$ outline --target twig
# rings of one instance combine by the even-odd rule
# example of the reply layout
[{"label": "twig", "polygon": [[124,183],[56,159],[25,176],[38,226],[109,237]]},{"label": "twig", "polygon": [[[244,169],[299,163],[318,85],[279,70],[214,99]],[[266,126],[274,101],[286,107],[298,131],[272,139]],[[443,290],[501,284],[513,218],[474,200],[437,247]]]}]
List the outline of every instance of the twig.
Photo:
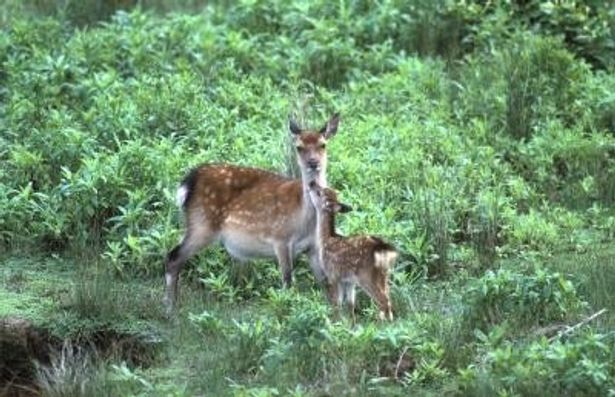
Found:
[{"label": "twig", "polygon": [[604,308],[599,311],[586,318],[580,322],[572,326],[567,327],[563,330],[559,332],[554,336],[547,341],[551,342],[564,336],[572,333],[584,325],[590,322],[607,312],[607,309]]},{"label": "twig", "polygon": [[407,352],[409,348],[407,345],[402,352],[397,362],[395,370],[394,377],[395,379],[399,379],[398,374],[399,376],[399,370],[404,356]]},{"label": "twig", "polygon": [[536,329],[533,333],[534,336],[540,337],[544,336],[545,337],[551,337],[555,335],[562,330],[567,328],[568,327],[564,324],[552,324],[547,326]]}]

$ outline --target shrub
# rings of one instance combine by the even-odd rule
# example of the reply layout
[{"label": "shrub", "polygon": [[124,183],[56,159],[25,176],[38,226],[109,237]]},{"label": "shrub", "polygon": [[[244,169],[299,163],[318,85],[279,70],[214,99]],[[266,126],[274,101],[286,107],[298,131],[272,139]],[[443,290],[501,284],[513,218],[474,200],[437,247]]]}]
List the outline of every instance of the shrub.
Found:
[{"label": "shrub", "polygon": [[504,244],[504,240],[508,225],[512,210],[510,200],[501,192],[496,189],[487,189],[479,193],[475,205],[472,209],[471,217],[468,225],[470,236],[482,267],[484,268],[492,264],[498,255],[498,248]]},{"label": "shrub", "polygon": [[506,321],[513,327],[528,328],[535,325],[544,325],[554,321],[560,321],[576,314],[584,305],[577,295],[574,285],[561,274],[549,272],[539,269],[529,274],[524,274],[505,269],[500,269],[496,271],[487,271],[485,275],[472,284],[465,292],[463,300],[466,304],[464,322],[468,327],[485,330],[489,327]]},{"label": "shrub", "polygon": [[480,52],[467,58],[466,67],[460,69],[459,73],[462,81],[455,87],[455,96],[460,104],[466,109],[465,117],[476,115],[479,118],[486,118],[494,128],[504,130],[508,135],[517,140],[527,140],[548,121],[557,118],[572,126],[588,110],[581,105],[584,94],[583,89],[591,75],[588,67],[574,58],[572,54],[565,49],[560,40],[542,37],[520,32],[503,41],[500,46],[485,54]]},{"label": "shrub", "polygon": [[[586,134],[598,119],[608,123],[610,104],[608,75],[597,75],[569,54],[560,40],[521,33],[504,34],[487,54],[480,43],[443,43],[438,30],[444,26],[457,37],[467,37],[484,15],[500,18],[491,7],[475,4],[421,3],[406,5],[389,2],[375,9],[361,2],[339,4],[264,1],[231,5],[213,4],[201,15],[174,15],[163,18],[137,10],[114,13],[107,22],[76,31],[67,20],[18,18],[1,32],[0,49],[4,65],[0,99],[4,106],[0,157],[7,165],[0,173],[2,238],[7,246],[26,240],[55,252],[77,247],[96,247],[119,273],[131,269],[151,275],[158,271],[163,253],[174,245],[181,232],[172,190],[188,168],[201,162],[225,161],[277,170],[288,169],[285,120],[290,108],[298,109],[308,125],[341,108],[345,134],[331,143],[330,182],[359,209],[341,221],[340,230],[381,234],[395,243],[414,262],[432,275],[446,275],[452,263],[468,260],[468,247],[473,245],[484,267],[516,244],[532,239],[531,228],[540,227],[546,237],[523,248],[552,248],[558,239],[540,207],[545,194],[551,201],[588,205],[613,201],[611,139],[603,133]],[[457,54],[471,50],[461,63],[451,64],[445,60],[408,57],[406,53]],[[250,286],[250,277],[229,273],[230,282]],[[211,260],[199,273],[220,275]],[[255,288],[243,298],[266,291]],[[142,5],[165,8],[161,2]],[[497,32],[485,32],[484,41]],[[522,137],[520,142],[506,135]]]},{"label": "shrub", "polygon": [[280,333],[280,324],[265,318],[255,318],[257,319],[239,321],[233,320],[233,328],[229,335],[231,347],[229,359],[232,369],[238,373],[254,376],[260,372],[263,358],[263,356],[271,344],[271,338]]},{"label": "shrub", "polygon": [[202,313],[196,314],[190,313],[189,316],[190,321],[198,328],[200,332],[207,336],[221,332],[223,325],[220,319],[213,314],[208,311],[203,311]]},{"label": "shrub", "polygon": [[557,227],[546,219],[538,212],[532,210],[527,214],[518,215],[514,220],[512,227],[511,236],[514,242],[523,246],[521,247],[530,247],[547,253],[554,248],[559,240],[558,230]]},{"label": "shrub", "polygon": [[614,160],[611,138],[601,133],[583,134],[580,130],[564,128],[559,122],[550,122],[528,142],[519,148],[521,156],[517,164],[526,170],[525,175],[527,180],[552,201],[573,209],[580,209],[587,208],[596,203],[611,204],[615,195],[615,177],[612,170]]},{"label": "shrub", "polygon": [[475,394],[480,390],[488,394],[508,394],[557,396],[564,395],[584,396],[609,395],[615,386],[613,379],[615,372],[612,352],[609,346],[610,342],[605,335],[588,333],[567,341],[556,341],[550,344],[546,339],[526,344],[507,343],[487,353],[483,365],[473,365],[462,371],[460,377],[464,393]]}]

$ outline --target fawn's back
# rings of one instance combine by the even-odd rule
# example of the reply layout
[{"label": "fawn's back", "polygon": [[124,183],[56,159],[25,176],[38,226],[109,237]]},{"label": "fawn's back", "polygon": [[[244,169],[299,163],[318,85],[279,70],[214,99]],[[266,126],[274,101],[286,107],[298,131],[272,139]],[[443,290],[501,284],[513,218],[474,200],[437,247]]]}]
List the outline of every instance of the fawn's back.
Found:
[{"label": "fawn's back", "polygon": [[393,246],[374,236],[362,235],[348,237],[332,236],[323,243],[323,264],[326,272],[330,277],[343,280],[362,278],[374,279],[386,274],[397,257],[397,251]]}]

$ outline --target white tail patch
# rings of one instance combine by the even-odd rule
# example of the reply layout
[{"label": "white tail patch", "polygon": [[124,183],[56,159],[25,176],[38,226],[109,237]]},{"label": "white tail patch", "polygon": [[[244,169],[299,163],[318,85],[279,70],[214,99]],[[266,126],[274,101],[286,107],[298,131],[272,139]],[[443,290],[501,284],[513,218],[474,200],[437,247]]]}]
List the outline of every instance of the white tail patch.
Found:
[{"label": "white tail patch", "polygon": [[185,185],[181,185],[178,189],[176,193],[176,202],[177,204],[180,208],[184,206],[186,198],[188,193],[188,189]]},{"label": "white tail patch", "polygon": [[384,251],[379,251],[375,252],[375,265],[376,267],[388,270],[391,269],[393,264],[398,256],[398,252],[390,250],[386,250]]}]

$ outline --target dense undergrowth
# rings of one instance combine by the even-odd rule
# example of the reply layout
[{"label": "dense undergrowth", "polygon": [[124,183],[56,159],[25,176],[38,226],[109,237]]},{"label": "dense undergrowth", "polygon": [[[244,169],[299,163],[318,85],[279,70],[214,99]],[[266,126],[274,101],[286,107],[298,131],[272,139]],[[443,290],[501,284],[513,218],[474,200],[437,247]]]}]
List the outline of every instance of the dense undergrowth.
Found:
[{"label": "dense undergrowth", "polygon": [[[370,302],[360,300],[361,322],[355,327],[332,319],[304,264],[297,265],[297,291],[279,291],[279,273],[269,261],[239,268],[219,249],[209,249],[192,262],[190,279],[196,290],[185,294],[186,306],[175,329],[159,319],[157,290],[135,294],[148,303],[124,314],[125,296],[86,275],[63,310],[106,327],[137,321],[140,315],[169,332],[167,352],[152,372],[114,363],[84,363],[97,371],[82,371],[100,394],[181,395],[228,393],[242,396],[443,393],[467,395],[590,395],[615,393],[613,324],[615,305],[608,291],[614,268],[612,239],[615,235],[615,11],[599,2],[480,2],[432,1],[410,2],[382,1],[377,8],[364,1],[317,2],[261,0],[234,3],[186,1],[181,7],[169,2],[93,1],[7,2],[0,17],[0,244],[15,254],[26,251],[78,258],[87,253],[78,270],[88,275],[94,265],[118,283],[159,278],[164,255],[181,237],[181,220],[173,200],[177,183],[189,168],[199,163],[223,161],[292,173],[294,159],[287,145],[287,114],[295,113],[303,125],[319,126],[334,110],[342,112],[341,130],[329,146],[329,182],[355,210],[339,221],[343,233],[378,233],[394,243],[403,254],[393,277],[394,324],[376,325]],[[605,307],[606,314],[567,334],[566,327]],[[51,370],[41,373],[49,395],[55,395]],[[84,355],[58,352],[83,363]]]}]

